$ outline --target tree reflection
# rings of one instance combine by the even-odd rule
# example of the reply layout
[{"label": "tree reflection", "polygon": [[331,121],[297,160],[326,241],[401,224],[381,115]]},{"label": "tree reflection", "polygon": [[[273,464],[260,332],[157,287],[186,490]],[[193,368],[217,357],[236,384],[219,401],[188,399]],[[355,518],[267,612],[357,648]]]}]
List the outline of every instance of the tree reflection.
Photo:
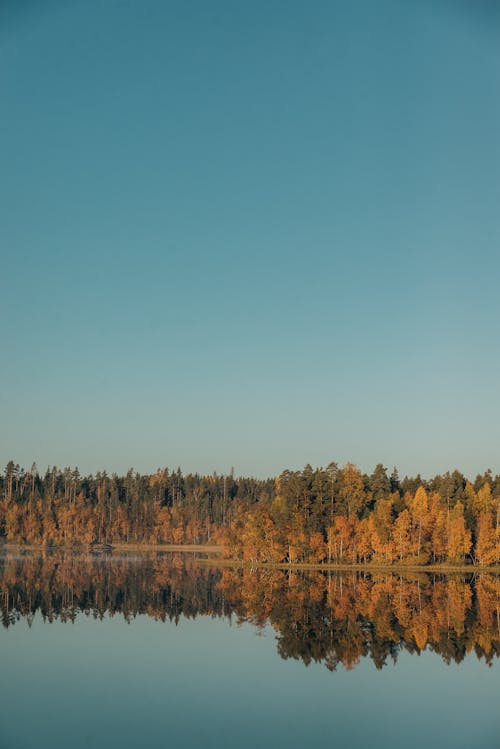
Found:
[{"label": "tree reflection", "polygon": [[76,555],[59,551],[20,555],[9,553],[0,558],[0,599],[3,625],[7,627],[22,619],[31,623],[37,613],[47,621],[72,622],[81,613],[98,619],[119,614],[129,620],[144,614],[162,621],[206,615],[250,623],[259,628],[270,624],[276,632],[278,652],[281,657],[301,660],[306,665],[319,661],[332,671],[340,664],[351,670],[365,657],[370,657],[378,669],[397,658],[402,650],[417,654],[426,649],[438,654],[448,663],[461,661],[470,652],[490,665],[500,652],[500,577],[488,574],[447,576],[421,573],[405,576],[390,574],[302,572],[284,570],[219,568],[210,564],[201,565],[180,555]]}]

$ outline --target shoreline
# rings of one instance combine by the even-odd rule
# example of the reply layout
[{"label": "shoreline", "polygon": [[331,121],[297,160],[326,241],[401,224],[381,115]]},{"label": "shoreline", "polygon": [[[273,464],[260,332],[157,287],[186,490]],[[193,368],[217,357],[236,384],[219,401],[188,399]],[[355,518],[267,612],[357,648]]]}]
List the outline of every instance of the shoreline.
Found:
[{"label": "shoreline", "polygon": [[464,565],[440,564],[422,565],[399,563],[388,564],[372,563],[313,563],[309,562],[287,563],[254,562],[246,560],[222,558],[222,546],[206,544],[149,544],[127,543],[88,545],[66,545],[48,546],[40,544],[25,544],[0,542],[0,551],[69,551],[77,553],[89,553],[120,552],[206,554],[208,558],[195,558],[201,564],[215,563],[222,567],[278,570],[347,572],[351,571],[400,574],[405,573],[475,574],[480,573],[500,575],[500,565],[483,566],[479,565]]},{"label": "shoreline", "polygon": [[96,544],[60,544],[56,545],[34,544],[27,544],[12,542],[0,542],[0,552],[3,550],[27,551],[31,550],[48,551],[71,551],[77,553],[96,553],[120,551],[137,552],[163,552],[202,553],[217,555],[222,555],[222,547],[216,545],[200,544],[160,544],[120,543],[112,544],[108,543]]},{"label": "shoreline", "polygon": [[[359,572],[387,573],[400,574],[404,573],[451,574],[474,574],[485,573],[495,575],[500,575],[500,566],[460,565],[415,565],[398,563],[385,565],[373,563],[360,564],[348,563],[279,563],[251,562],[242,560],[222,559],[216,561],[219,566],[252,569],[273,569],[297,571],[309,571],[344,572],[354,571]],[[209,563],[214,559],[198,559],[198,563]]]}]

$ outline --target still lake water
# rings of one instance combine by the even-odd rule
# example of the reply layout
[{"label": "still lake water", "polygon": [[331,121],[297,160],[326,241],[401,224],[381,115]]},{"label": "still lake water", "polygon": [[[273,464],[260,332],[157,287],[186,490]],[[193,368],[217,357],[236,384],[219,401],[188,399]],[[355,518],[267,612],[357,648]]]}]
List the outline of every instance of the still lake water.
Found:
[{"label": "still lake water", "polygon": [[0,600],[3,622],[0,635],[0,746],[4,749],[161,746],[180,747],[358,747],[422,749],[498,749],[500,745],[500,579],[492,576],[410,576],[311,573],[294,575],[279,571],[222,569],[178,555],[73,555],[62,552],[17,554],[6,552],[0,557]]}]

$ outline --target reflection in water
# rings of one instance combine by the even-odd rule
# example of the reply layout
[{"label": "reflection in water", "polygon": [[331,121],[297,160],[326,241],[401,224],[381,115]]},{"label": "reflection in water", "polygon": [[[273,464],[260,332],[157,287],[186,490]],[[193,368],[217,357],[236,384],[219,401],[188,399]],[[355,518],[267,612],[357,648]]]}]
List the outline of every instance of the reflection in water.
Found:
[{"label": "reflection in water", "polygon": [[8,553],[0,557],[0,598],[3,625],[7,627],[24,618],[30,623],[37,611],[47,620],[73,621],[80,612],[98,618],[119,613],[129,620],[140,613],[158,619],[176,621],[181,617],[193,618],[199,615],[234,618],[238,622],[249,621],[259,628],[271,623],[277,634],[280,657],[300,659],[307,665],[313,661],[323,663],[333,671],[339,663],[351,669],[364,657],[370,657],[379,669],[391,659],[395,662],[401,649],[417,654],[426,648],[440,655],[445,662],[460,662],[466,654],[473,653],[490,665],[500,653],[500,577],[491,575],[433,575],[422,573],[402,577],[392,574],[297,572],[224,568],[188,561],[182,555],[118,556],[75,555],[63,552],[19,555]]}]

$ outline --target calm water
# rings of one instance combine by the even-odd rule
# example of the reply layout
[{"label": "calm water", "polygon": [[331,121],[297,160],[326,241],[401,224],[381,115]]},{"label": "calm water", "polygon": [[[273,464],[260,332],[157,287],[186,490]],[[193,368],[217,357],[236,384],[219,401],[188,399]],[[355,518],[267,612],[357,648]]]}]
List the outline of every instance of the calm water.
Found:
[{"label": "calm water", "polygon": [[335,747],[497,749],[500,745],[500,579],[488,576],[473,577],[334,575],[222,569],[169,555],[92,557],[53,553],[0,557],[0,598],[3,620],[0,637],[1,680],[0,747],[19,749],[30,747],[133,747],[154,745],[176,747]]}]

